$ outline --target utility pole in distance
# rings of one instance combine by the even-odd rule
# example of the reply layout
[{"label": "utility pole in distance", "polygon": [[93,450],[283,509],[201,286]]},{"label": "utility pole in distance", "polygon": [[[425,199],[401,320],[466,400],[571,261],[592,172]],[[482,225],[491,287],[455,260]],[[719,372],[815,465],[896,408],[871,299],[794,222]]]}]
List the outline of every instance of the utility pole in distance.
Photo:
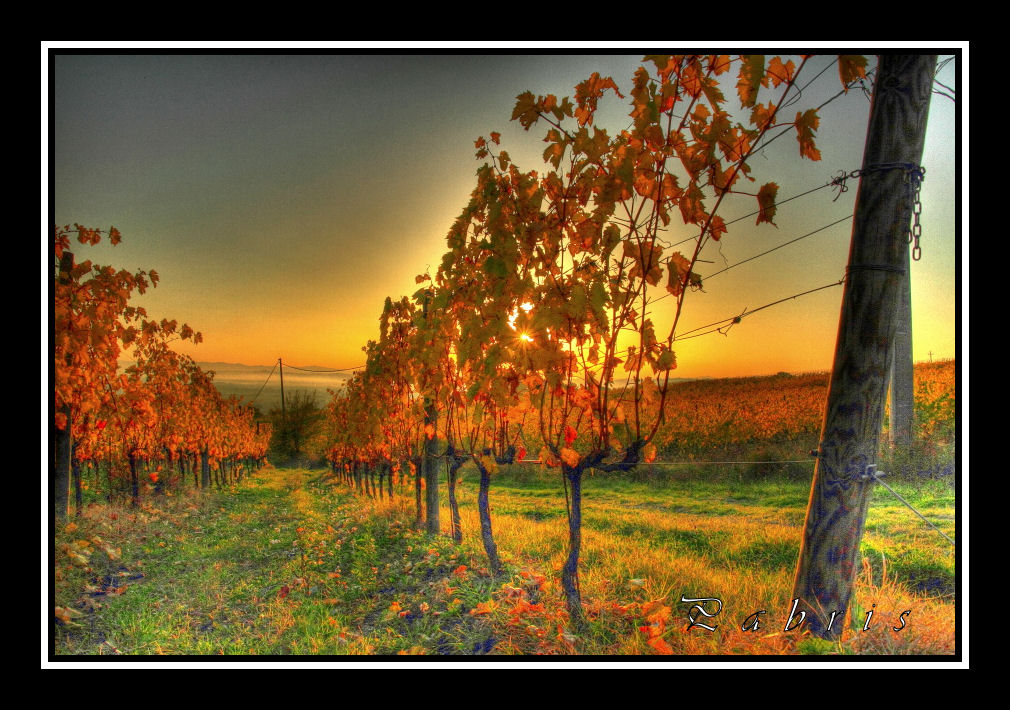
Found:
[{"label": "utility pole in distance", "polygon": [[282,359],[278,357],[278,362],[280,379],[281,401],[282,417],[282,421],[286,421],[285,397],[284,396],[283,369]]},{"label": "utility pole in distance", "polygon": [[836,639],[842,632],[858,564],[860,543],[873,482],[870,472],[878,453],[895,332],[897,305],[908,266],[908,232],[912,209],[908,182],[921,161],[936,55],[884,55],[879,58],[856,203],[847,274],[830,385],[793,591],[811,632],[824,638]]}]

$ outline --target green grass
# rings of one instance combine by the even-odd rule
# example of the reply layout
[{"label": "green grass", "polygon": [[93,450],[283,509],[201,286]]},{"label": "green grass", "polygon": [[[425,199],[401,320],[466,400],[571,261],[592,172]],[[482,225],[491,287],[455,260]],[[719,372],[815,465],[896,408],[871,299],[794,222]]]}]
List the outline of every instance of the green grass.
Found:
[{"label": "green grass", "polygon": [[[576,637],[569,631],[558,579],[567,544],[565,505],[559,475],[524,466],[497,475],[490,492],[494,532],[507,572],[496,580],[487,572],[476,513],[476,474],[466,465],[458,493],[465,533],[462,545],[414,529],[413,491],[405,486],[392,501],[367,499],[313,471],[266,468],[230,491],[163,498],[140,510],[95,505],[72,529],[56,532],[56,605],[78,611],[69,624],[54,622],[56,654],[423,655],[488,654],[654,654],[643,628],[656,622],[672,652],[682,654],[953,653],[954,558],[950,546],[882,488],[875,489],[862,546],[865,569],[856,586],[856,602],[889,618],[910,607],[909,628],[895,635],[882,623],[874,633],[852,633],[839,644],[825,645],[779,631],[787,613],[810,483],[787,480],[692,480],[681,472],[666,478],[653,472],[647,482],[604,476],[586,478],[580,583],[589,621],[588,631]],[[953,538],[954,493],[940,482],[925,485],[895,484],[903,495]],[[720,596],[725,606],[716,633],[683,633],[688,605],[678,603],[681,596]],[[739,621],[760,608],[769,633],[742,633]],[[74,564],[66,549],[87,550],[86,565]],[[447,529],[449,516],[443,488],[442,527]]]}]

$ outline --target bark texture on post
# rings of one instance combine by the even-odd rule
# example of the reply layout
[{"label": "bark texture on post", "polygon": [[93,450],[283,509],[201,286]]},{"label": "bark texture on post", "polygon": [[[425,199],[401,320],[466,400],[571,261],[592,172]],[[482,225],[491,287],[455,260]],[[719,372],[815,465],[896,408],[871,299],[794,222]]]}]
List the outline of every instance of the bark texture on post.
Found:
[{"label": "bark texture on post", "polygon": [[[920,165],[935,62],[935,55],[884,55],[879,60],[854,218],[849,264],[824,421],[799,558],[793,596],[800,600],[796,613],[805,612],[809,630],[825,638],[837,638],[842,631],[858,564],[859,550],[872,483],[865,475],[868,467],[877,460],[894,338],[896,309],[908,263],[908,232],[911,210],[905,170],[880,167],[896,163]],[[833,610],[838,615],[828,629]]]},{"label": "bark texture on post", "polygon": [[897,306],[894,351],[890,381],[890,432],[892,446],[901,449],[906,449],[910,446],[914,420],[914,367],[912,347],[910,273],[906,273],[902,281],[901,293]]},{"label": "bark texture on post", "polygon": [[[428,439],[426,434],[423,463],[426,492],[426,529],[429,535],[437,535],[440,531],[439,508],[439,487],[438,472],[436,461],[438,439],[434,434]],[[424,419],[426,427],[429,425],[437,432],[437,413],[434,402],[430,398],[425,402]]]},{"label": "bark texture on post", "polygon": [[210,487],[210,480],[211,472],[209,462],[209,451],[207,447],[204,447],[200,454],[201,458],[201,488],[206,489]]}]

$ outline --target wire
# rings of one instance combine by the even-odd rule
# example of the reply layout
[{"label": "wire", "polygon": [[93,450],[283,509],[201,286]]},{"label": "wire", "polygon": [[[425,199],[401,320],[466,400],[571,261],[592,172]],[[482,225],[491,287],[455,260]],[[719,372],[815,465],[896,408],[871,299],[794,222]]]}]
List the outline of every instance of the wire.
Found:
[{"label": "wire", "polygon": [[367,365],[340,369],[330,369],[312,370],[289,365],[285,365],[284,367],[305,372],[320,374],[345,372],[355,370],[364,369]]},{"label": "wire", "polygon": [[880,473],[875,470],[875,464],[867,470],[867,477],[872,479],[886,488],[893,495],[921,519],[947,540],[951,545],[956,547],[956,543],[939,528],[925,517],[885,482],[879,478]]},{"label": "wire", "polygon": [[[844,284],[847,279],[844,277],[838,281],[795,294],[761,306],[753,310],[746,311],[740,314],[723,319],[685,332],[675,337],[674,342],[698,337],[716,332],[724,332],[725,326],[714,328],[705,332],[694,335],[689,334],[721,324],[729,323],[734,325],[746,317],[768,308],[812,293]],[[615,356],[625,354],[633,348],[637,350],[637,346],[633,346],[614,353]],[[604,367],[604,362],[584,369],[594,371]]]},{"label": "wire", "polygon": [[[773,203],[771,206],[776,208],[798,198],[803,197],[819,190],[835,185],[834,181],[830,181],[824,184],[793,196]],[[764,212],[767,208],[762,208],[741,216],[725,223],[727,227],[735,223]],[[695,235],[682,240],[671,245],[672,248],[696,239],[701,236],[701,232]]]},{"label": "wire", "polygon": [[766,251],[731,265],[704,277],[703,278],[706,282],[715,276],[738,266],[761,257],[786,246],[818,233],[852,218],[853,215],[850,214],[832,223],[807,233],[801,236],[781,244]]},{"label": "wire", "polygon": [[275,363],[274,366],[264,382],[260,389],[250,402],[250,406],[254,403],[261,393],[272,376],[277,367],[277,363]]}]

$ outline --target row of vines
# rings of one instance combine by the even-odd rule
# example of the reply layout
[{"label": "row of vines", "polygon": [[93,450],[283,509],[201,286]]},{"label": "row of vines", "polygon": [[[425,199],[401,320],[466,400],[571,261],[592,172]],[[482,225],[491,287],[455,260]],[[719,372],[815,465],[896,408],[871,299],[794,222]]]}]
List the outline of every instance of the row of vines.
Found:
[{"label": "row of vines", "polygon": [[[373,493],[392,492],[394,477],[413,476],[419,521],[426,488],[428,531],[438,531],[436,458],[447,460],[451,535],[461,539],[455,489],[458,467],[471,460],[479,472],[478,503],[481,535],[492,572],[502,572],[490,515],[490,482],[499,466],[529,457],[558,470],[564,485],[569,548],[561,576],[572,626],[584,624],[578,573],[581,542],[582,483],[587,471],[621,472],[657,458],[657,434],[678,424],[666,420],[675,383],[677,329],[687,296],[704,286],[695,268],[705,246],[727,234],[727,222],[717,214],[729,195],[749,195],[757,201],[757,223],[774,224],[778,185],[770,181],[756,188],[748,160],[784,131],[793,131],[802,158],[819,159],[814,137],[820,121],[814,108],[787,116],[780,108],[802,99],[799,81],[808,68],[809,55],[786,61],[761,55],[647,56],[631,81],[629,127],[613,134],[593,124],[599,102],[608,92],[624,100],[615,81],[595,74],[576,86],[574,99],[519,94],[512,116],[525,130],[546,126],[542,171],[523,171],[500,146],[500,133],[476,140],[477,183],[464,210],[448,232],[446,252],[436,273],[417,276],[421,288],[411,298],[387,299],[381,314],[379,339],[366,344],[367,364],[328,403],[332,441],[328,456],[336,475]],[[749,118],[747,126],[731,119],[719,77],[736,75],[735,91]],[[843,56],[838,58],[841,83],[846,88],[865,78],[865,57]],[[696,235],[682,249],[663,238],[677,217]]]},{"label": "row of vines", "polygon": [[[155,270],[134,272],[77,260],[70,250],[72,236],[84,247],[100,243],[103,232],[78,225],[54,228],[54,346],[53,377],[55,404],[53,425],[54,467],[52,475],[55,519],[60,522],[68,516],[72,496],[76,514],[82,511],[85,489],[105,489],[108,500],[122,494],[137,506],[145,489],[161,494],[191,478],[195,487],[223,486],[263,463],[270,435],[270,425],[256,423],[253,410],[234,397],[223,398],[213,383],[213,373],[202,370],[190,357],[175,352],[170,345],[179,339],[200,343],[202,335],[178,321],[150,319],[144,309],[130,303],[132,297],[158,284]],[[114,227],[106,235],[112,245],[122,238]],[[133,361],[123,368],[120,360],[128,354]]]}]

